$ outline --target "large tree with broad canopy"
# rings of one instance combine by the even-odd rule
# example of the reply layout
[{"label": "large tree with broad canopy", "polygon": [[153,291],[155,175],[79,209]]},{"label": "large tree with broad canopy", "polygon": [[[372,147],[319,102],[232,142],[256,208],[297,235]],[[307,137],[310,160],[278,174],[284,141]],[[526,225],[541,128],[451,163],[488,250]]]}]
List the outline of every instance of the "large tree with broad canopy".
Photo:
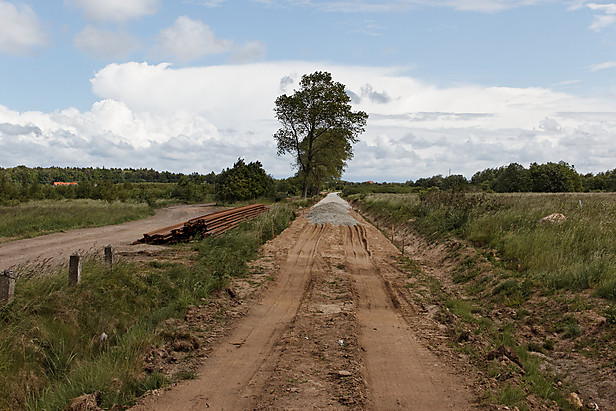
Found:
[{"label": "large tree with broad canopy", "polygon": [[311,74],[302,76],[299,89],[291,95],[282,94],[275,101],[275,116],[283,126],[273,135],[277,143],[278,155],[292,154],[302,182],[303,197],[307,196],[309,187],[318,187],[325,179],[340,178],[348,160],[353,156],[352,144],[358,142],[358,136],[365,131],[368,115],[362,111],[352,111],[351,98],[347,95],[344,84],[333,81],[330,73],[318,71]]}]

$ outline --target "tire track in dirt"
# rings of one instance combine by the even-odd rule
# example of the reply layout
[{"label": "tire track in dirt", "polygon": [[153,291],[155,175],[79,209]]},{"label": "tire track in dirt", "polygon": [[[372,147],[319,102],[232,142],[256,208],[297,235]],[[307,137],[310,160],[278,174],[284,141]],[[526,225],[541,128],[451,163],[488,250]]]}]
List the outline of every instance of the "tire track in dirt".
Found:
[{"label": "tire track in dirt", "polygon": [[271,375],[255,408],[259,410],[348,409],[363,409],[365,405],[365,385],[361,350],[357,340],[358,330],[357,321],[354,315],[354,293],[350,278],[344,267],[344,244],[342,232],[347,229],[326,224],[323,228],[308,288],[301,303],[296,317],[288,327],[276,348],[277,365]]},{"label": "tire track in dirt", "polygon": [[434,410],[454,408],[463,409],[472,408],[464,391],[462,382],[453,377],[446,371],[437,369],[444,366],[434,356],[422,347],[404,319],[395,308],[400,302],[394,303],[381,270],[389,266],[388,261],[383,260],[383,255],[374,257],[367,244],[378,244],[392,258],[398,251],[374,227],[350,226],[346,239],[351,247],[345,248],[348,269],[353,277],[358,295],[357,314],[361,332],[359,340],[365,350],[365,365],[368,388],[368,407],[372,409],[399,409]]},{"label": "tire track in dirt", "polygon": [[394,264],[398,251],[378,230],[353,213],[360,224],[353,226],[312,225],[304,215],[295,220],[290,227],[265,247],[270,259],[273,254],[279,265],[276,282],[236,325],[234,329],[215,346],[194,380],[182,382],[161,394],[146,397],[135,410],[195,410],[199,409],[232,410],[374,409],[379,410],[408,409],[414,410],[473,409],[465,382],[420,343],[417,334],[423,330],[414,324],[415,315],[409,296],[401,295],[396,285],[408,275]]},{"label": "tire track in dirt", "polygon": [[290,251],[286,263],[281,266],[277,283],[266,295],[239,323],[229,336],[214,349],[196,379],[180,383],[156,399],[151,398],[134,408],[136,410],[200,410],[206,408],[220,410],[251,409],[254,399],[262,393],[263,387],[278,362],[272,357],[272,353],[285,328],[294,318],[308,286],[323,226],[313,226],[304,221],[304,226]]}]

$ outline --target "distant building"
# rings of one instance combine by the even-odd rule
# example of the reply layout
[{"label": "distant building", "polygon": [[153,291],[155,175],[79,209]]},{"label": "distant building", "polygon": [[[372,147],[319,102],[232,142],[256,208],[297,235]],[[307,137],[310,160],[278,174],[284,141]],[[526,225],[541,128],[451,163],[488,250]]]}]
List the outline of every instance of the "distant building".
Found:
[{"label": "distant building", "polygon": [[370,184],[374,184],[374,182],[372,181],[367,181],[364,183]]},{"label": "distant building", "polygon": [[76,185],[79,183],[75,182],[55,182],[54,181],[53,186],[67,186]]}]

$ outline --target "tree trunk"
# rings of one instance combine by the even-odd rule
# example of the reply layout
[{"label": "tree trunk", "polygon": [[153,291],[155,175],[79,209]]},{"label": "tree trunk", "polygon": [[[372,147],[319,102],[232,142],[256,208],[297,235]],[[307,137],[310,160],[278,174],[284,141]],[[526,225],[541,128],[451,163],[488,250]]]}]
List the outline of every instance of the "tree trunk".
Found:
[{"label": "tree trunk", "polygon": [[302,195],[304,199],[307,198],[310,172],[311,172],[311,168],[309,164],[304,167],[303,184],[303,193]]}]

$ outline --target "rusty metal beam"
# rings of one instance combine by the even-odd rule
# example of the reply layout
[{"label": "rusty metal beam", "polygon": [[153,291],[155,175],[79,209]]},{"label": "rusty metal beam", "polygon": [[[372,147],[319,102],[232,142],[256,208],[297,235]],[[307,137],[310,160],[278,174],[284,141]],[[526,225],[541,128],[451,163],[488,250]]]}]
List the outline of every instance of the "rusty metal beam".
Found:
[{"label": "rusty metal beam", "polygon": [[168,244],[189,241],[197,235],[219,235],[235,227],[243,221],[254,218],[267,210],[263,204],[252,204],[218,212],[208,214],[191,219],[185,222],[162,228],[144,234],[142,238],[134,243],[161,244]]}]

